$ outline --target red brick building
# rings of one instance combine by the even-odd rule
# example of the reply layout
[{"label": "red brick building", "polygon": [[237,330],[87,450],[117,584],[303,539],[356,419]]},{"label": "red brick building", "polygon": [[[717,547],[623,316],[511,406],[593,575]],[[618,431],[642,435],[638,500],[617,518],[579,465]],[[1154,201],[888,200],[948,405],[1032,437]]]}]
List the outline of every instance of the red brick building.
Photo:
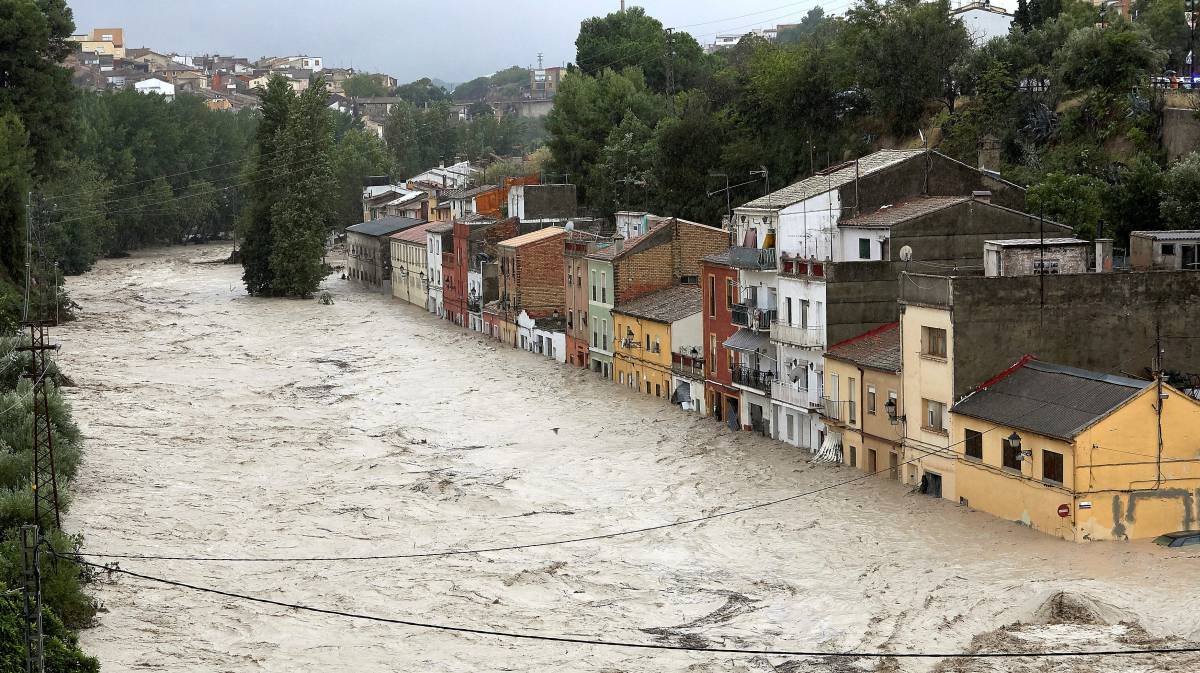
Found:
[{"label": "red brick building", "polygon": [[730,264],[728,250],[706,257],[701,262],[702,313],[705,356],[705,397],[706,407],[714,418],[725,423],[732,429],[739,429],[744,424],[739,417],[740,391],[732,385],[731,366],[733,362],[732,353],[724,346],[724,342],[739,330],[732,322],[732,306],[738,302],[738,270]]},{"label": "red brick building", "polygon": [[543,318],[562,313],[565,284],[563,248],[564,229],[557,227],[548,227],[502,241],[497,246],[499,268],[499,301],[505,322],[515,325],[517,316],[522,310],[531,318]]},{"label": "red brick building", "polygon": [[477,213],[472,213],[454,222],[453,235],[453,258],[442,262],[453,261],[453,266],[444,266],[444,272],[451,277],[453,289],[448,285],[444,292],[444,300],[448,318],[475,331],[485,331],[482,322],[482,305],[498,298],[498,291],[494,260],[497,256],[496,247],[500,241],[515,237],[519,234],[519,222],[515,217],[500,221]]}]

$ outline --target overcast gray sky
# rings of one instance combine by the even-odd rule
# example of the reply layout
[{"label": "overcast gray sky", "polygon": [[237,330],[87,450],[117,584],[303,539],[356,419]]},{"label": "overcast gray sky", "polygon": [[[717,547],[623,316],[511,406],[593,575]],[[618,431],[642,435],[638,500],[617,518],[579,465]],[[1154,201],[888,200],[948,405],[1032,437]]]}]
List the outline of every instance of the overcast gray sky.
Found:
[{"label": "overcast gray sky", "polygon": [[[361,70],[386,72],[405,82],[427,75],[458,83],[512,65],[534,65],[539,51],[544,53],[547,66],[574,60],[574,42],[581,20],[617,10],[620,0],[463,0],[410,2],[391,0],[70,0],[80,33],[95,27],[125,27],[126,46],[143,46],[189,54],[217,53],[251,57],[304,53],[324,57],[327,66],[352,66]],[[694,35],[702,43],[712,40],[712,34],[798,21],[811,6],[820,4],[833,13],[842,13],[849,0],[787,2],[783,0],[646,0],[628,3],[642,6],[668,26],[678,26]]]}]

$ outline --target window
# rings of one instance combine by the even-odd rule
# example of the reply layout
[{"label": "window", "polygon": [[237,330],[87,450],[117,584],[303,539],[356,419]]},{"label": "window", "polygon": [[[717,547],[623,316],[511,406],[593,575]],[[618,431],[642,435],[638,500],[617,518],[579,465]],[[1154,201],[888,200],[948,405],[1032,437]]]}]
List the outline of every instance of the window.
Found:
[{"label": "window", "polygon": [[965,429],[965,439],[964,444],[966,457],[978,460],[983,460],[983,437],[982,433],[971,429]]},{"label": "window", "polygon": [[926,326],[922,326],[922,354],[928,356],[942,358],[946,358],[946,330]]},{"label": "window", "polygon": [[871,385],[867,387],[867,413],[871,415],[876,415],[876,390],[875,386]]},{"label": "window", "polygon": [[622,372],[618,372],[618,383],[620,384],[624,384],[624,373]]},{"label": "window", "polygon": [[790,442],[794,440],[795,418],[792,414],[788,413],[786,416],[786,426],[787,438]]},{"label": "window", "polygon": [[593,329],[591,343],[592,347],[598,347],[598,333]]},{"label": "window", "polygon": [[810,301],[801,299],[800,302],[800,328],[807,328],[809,323],[809,311]]},{"label": "window", "polygon": [[857,466],[857,452],[856,447],[850,446],[848,451],[849,459],[849,464],[852,468]]},{"label": "window", "polygon": [[653,348],[654,353],[661,353],[660,340],[656,337],[654,341]]},{"label": "window", "polygon": [[609,349],[609,337],[608,324],[607,320],[602,320],[601,330],[602,336],[602,342],[603,350],[608,351]]},{"label": "window", "polygon": [[1175,256],[1175,244],[1161,244],[1161,255],[1168,256]]},{"label": "window", "polygon": [[1020,449],[1012,447],[1007,439],[1002,436],[1000,440],[1002,448],[1002,464],[1004,468],[1020,472],[1021,468]]},{"label": "window", "polygon": [[680,281],[681,284],[688,285],[699,285],[699,276],[693,275],[682,275]]},{"label": "window", "polygon": [[574,314],[573,310],[568,310],[567,325],[568,329],[571,329],[573,326],[574,319]]},{"label": "window", "polygon": [[659,384],[655,384],[655,396],[657,397],[661,397],[661,385]]},{"label": "window", "polygon": [[600,278],[601,303],[607,303],[607,276],[605,271],[601,271]]},{"label": "window", "polygon": [[924,400],[925,414],[925,429],[937,432],[944,432],[946,428],[945,423],[945,405],[940,402],[928,400]]},{"label": "window", "polygon": [[734,303],[734,281],[731,279],[726,279],[726,307],[731,310]]},{"label": "window", "polygon": [[1042,449],[1042,455],[1043,459],[1042,474],[1043,480],[1060,484],[1064,483],[1064,462],[1063,455],[1059,453]]},{"label": "window", "polygon": [[868,238],[858,238],[858,252],[860,260],[869,260],[871,256],[871,240]]},{"label": "window", "polygon": [[650,335],[646,333],[645,338],[645,349],[648,353],[650,351],[651,347]]},{"label": "window", "polygon": [[1059,273],[1059,259],[1038,259],[1033,261],[1033,271],[1034,275],[1050,275]]},{"label": "window", "polygon": [[595,270],[590,272],[590,278],[591,300],[596,302],[597,298],[596,275]]},{"label": "window", "polygon": [[717,360],[717,339],[715,333],[710,333],[709,348],[709,372],[716,372]]},{"label": "window", "polygon": [[651,391],[651,383],[648,381],[645,382],[646,394],[649,395]]},{"label": "window", "polygon": [[847,379],[848,395],[848,419],[850,424],[855,424],[857,419],[856,412],[857,392],[856,379],[848,377]]},{"label": "window", "polygon": [[716,304],[715,293],[715,275],[709,275],[708,292],[708,296],[709,318],[715,318],[715,308]]},{"label": "window", "polygon": [[789,325],[789,326],[794,324],[793,319],[793,305],[791,296],[790,297],[785,298],[785,324]]}]

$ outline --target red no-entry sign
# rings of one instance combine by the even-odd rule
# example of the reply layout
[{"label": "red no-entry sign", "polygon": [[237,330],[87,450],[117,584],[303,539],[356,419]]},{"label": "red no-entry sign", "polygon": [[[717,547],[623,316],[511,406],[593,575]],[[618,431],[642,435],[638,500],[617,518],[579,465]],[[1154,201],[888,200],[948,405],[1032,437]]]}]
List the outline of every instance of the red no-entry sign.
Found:
[{"label": "red no-entry sign", "polygon": [[1070,515],[1070,505],[1066,504],[1062,504],[1058,506],[1057,512],[1060,517],[1065,518]]}]

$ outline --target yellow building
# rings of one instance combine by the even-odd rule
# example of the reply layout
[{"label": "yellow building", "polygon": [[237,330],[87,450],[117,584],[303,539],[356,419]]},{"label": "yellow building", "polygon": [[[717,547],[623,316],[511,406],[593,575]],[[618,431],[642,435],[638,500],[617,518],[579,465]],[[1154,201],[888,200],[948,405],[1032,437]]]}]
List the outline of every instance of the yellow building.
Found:
[{"label": "yellow building", "polygon": [[1200,528],[1200,403],[1166,384],[1160,387],[1156,382],[1114,376],[1042,362],[1027,357],[958,402],[950,409],[957,495],[965,505],[1073,541],[1152,538],[1167,532]]},{"label": "yellow building", "polygon": [[123,59],[126,55],[122,28],[100,28],[84,34],[73,35],[68,39],[79,44],[82,52],[111,55],[115,58]]},{"label": "yellow building", "polygon": [[661,290],[614,307],[612,313],[614,324],[613,381],[645,394],[670,400],[677,389],[673,381],[672,354],[675,348],[695,348],[702,343],[701,291],[697,285],[680,285]]},{"label": "yellow building", "polygon": [[903,403],[900,399],[901,341],[899,323],[890,323],[830,346],[825,354],[824,382],[825,398],[822,402],[822,418],[835,446],[840,446],[842,463],[871,473],[886,471],[890,478],[899,479],[902,449],[902,428],[893,420]]},{"label": "yellow building", "polygon": [[427,252],[427,229],[436,223],[427,222],[392,235],[390,240],[392,280],[391,284],[393,297],[425,309],[428,305]]},{"label": "yellow building", "polygon": [[954,400],[954,337],[951,311],[911,303],[904,306],[901,317],[902,380],[898,415],[899,427],[903,427],[904,455],[900,468],[902,481],[932,496],[958,501],[955,478],[956,455],[951,444],[951,421],[949,409]]}]

